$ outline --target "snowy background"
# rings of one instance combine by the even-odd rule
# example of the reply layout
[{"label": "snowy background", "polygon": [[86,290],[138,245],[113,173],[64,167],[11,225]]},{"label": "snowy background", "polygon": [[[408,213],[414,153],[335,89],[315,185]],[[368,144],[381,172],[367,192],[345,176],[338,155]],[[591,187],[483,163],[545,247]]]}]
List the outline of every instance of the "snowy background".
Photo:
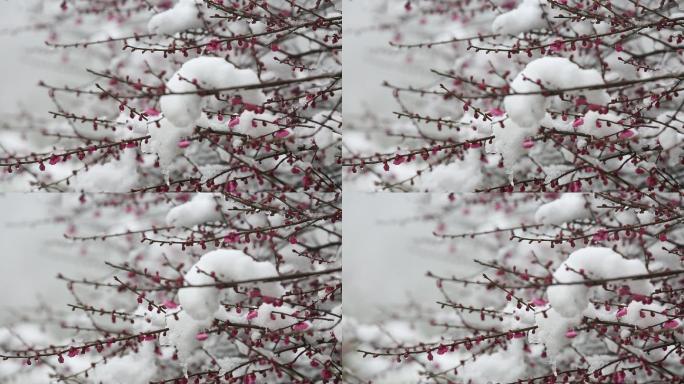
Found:
[{"label": "snowy background", "polygon": [[418,208],[431,198],[442,199],[443,195],[411,194],[345,193],[343,203],[344,218],[343,227],[344,238],[343,249],[344,266],[343,273],[344,287],[343,302],[345,314],[367,322],[386,320],[390,313],[387,309],[394,309],[399,305],[412,301],[428,304],[440,299],[439,292],[435,287],[434,281],[424,277],[428,270],[437,270],[447,274],[455,272],[463,267],[462,263],[455,262],[453,257],[447,258],[443,247],[433,248],[434,243],[431,234],[435,224],[419,218]]},{"label": "snowy background", "polygon": [[0,293],[0,321],[6,321],[13,314],[23,309],[35,307],[44,302],[48,302],[55,306],[62,306],[68,301],[69,297],[65,284],[55,278],[58,272],[67,272],[74,273],[82,268],[78,262],[64,252],[68,244],[63,239],[63,225],[48,222],[48,207],[56,202],[56,196],[48,194],[38,193],[28,194],[10,193],[0,195],[0,244],[2,244],[2,268],[0,268]]},{"label": "snowy background", "polygon": [[3,117],[2,125],[7,122],[8,116],[24,110],[36,112],[48,108],[51,104],[46,90],[37,86],[38,82],[42,80],[55,84],[65,84],[78,77],[71,66],[63,66],[51,59],[47,61],[46,56],[47,49],[43,43],[45,32],[28,28],[31,22],[30,11],[35,1],[3,0],[0,4],[0,52],[4,52],[0,73],[0,113]]},{"label": "snowy background", "polygon": [[396,103],[391,97],[391,91],[382,86],[383,81],[390,81],[395,84],[415,84],[415,80],[424,79],[425,74],[418,70],[421,66],[411,66],[404,62],[397,62],[400,58],[399,52],[389,46],[392,35],[390,31],[383,30],[377,17],[377,11],[386,12],[389,4],[394,3],[399,6],[403,7],[403,2],[394,0],[390,1],[378,1],[344,0],[343,5],[343,66],[344,70],[343,85],[345,95],[353,95],[353,97],[343,97],[344,116],[346,125],[351,117],[353,123],[366,111],[370,111],[387,118],[392,118],[391,112],[397,109]]}]

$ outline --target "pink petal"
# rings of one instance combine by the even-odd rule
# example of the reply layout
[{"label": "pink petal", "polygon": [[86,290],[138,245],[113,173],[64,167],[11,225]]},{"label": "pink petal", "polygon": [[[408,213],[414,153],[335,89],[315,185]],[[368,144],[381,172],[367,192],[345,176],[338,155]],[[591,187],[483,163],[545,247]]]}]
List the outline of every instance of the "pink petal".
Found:
[{"label": "pink petal", "polygon": [[292,327],[295,331],[303,331],[307,329],[309,327],[308,324],[304,323],[305,322],[301,322],[296,324]]},{"label": "pink petal", "polygon": [[153,108],[147,108],[144,112],[146,115],[151,116],[156,116],[160,115],[160,112],[157,110]]},{"label": "pink petal", "polygon": [[619,137],[619,138],[624,139],[629,138],[634,136],[634,132],[633,131],[628,129],[629,130],[627,130],[620,132]]},{"label": "pink petal", "polygon": [[191,143],[191,142],[187,140],[183,140],[178,142],[178,147],[181,148],[187,148]]},{"label": "pink petal", "polygon": [[577,336],[577,332],[575,330],[571,329],[567,331],[565,335],[567,339],[568,338],[575,338]]},{"label": "pink petal", "polygon": [[584,122],[583,118],[578,118],[574,120],[573,125],[572,123],[573,128],[576,128],[584,124]]},{"label": "pink petal", "polygon": [[286,130],[282,129],[284,130],[280,130],[274,133],[275,137],[280,138],[284,138],[290,135],[290,132],[287,130]]},{"label": "pink petal", "polygon": [[208,339],[209,335],[206,333],[199,333],[194,337],[199,341],[203,341],[207,339]]},{"label": "pink petal", "polygon": [[667,329],[675,329],[679,327],[679,322],[675,320],[669,320],[663,324],[663,327]]},{"label": "pink petal", "polygon": [[608,235],[607,231],[603,229],[599,229],[593,236],[592,239],[595,240],[601,241],[606,239]]},{"label": "pink petal", "polygon": [[532,301],[532,303],[536,306],[542,306],[546,305],[546,301],[540,298],[534,298]]},{"label": "pink petal", "polygon": [[236,191],[238,187],[238,185],[237,181],[233,180],[230,180],[226,185],[226,191],[232,193]]},{"label": "pink petal", "polygon": [[528,138],[523,141],[522,146],[523,148],[528,149],[532,148],[534,146],[534,142],[533,140]]},{"label": "pink petal", "polygon": [[250,310],[247,316],[247,319],[250,320],[254,319],[254,318],[258,317],[258,312],[255,310]]},{"label": "pink petal", "polygon": [[178,307],[178,304],[176,303],[172,300],[167,300],[163,302],[163,304],[166,308],[170,309],[174,309]]},{"label": "pink petal", "polygon": [[493,108],[489,110],[489,114],[492,116],[496,117],[503,116],[505,112],[502,109],[498,108]]},{"label": "pink petal", "polygon": [[621,317],[625,317],[623,316],[627,315],[627,308],[622,308],[618,310],[616,314],[616,317],[620,318]]},{"label": "pink petal", "polygon": [[240,121],[239,117],[232,117],[229,122],[228,125],[229,128],[232,128],[236,126],[240,123]]}]

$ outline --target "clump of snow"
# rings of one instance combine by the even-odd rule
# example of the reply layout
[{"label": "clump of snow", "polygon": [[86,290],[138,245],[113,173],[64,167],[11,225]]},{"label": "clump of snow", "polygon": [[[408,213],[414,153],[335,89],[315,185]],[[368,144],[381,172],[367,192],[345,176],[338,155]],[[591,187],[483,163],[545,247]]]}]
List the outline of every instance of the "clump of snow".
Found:
[{"label": "clump of snow", "polygon": [[150,137],[149,143],[143,146],[143,152],[157,154],[159,160],[159,164],[168,182],[169,168],[178,155],[184,151],[178,144],[184,136],[189,136],[192,132],[192,127],[185,127],[181,128],[176,126],[166,119],[160,121],[159,127],[152,125],[148,128],[148,133]]},{"label": "clump of snow", "polygon": [[554,308],[550,308],[545,311],[546,316],[541,312],[535,313],[535,321],[537,328],[534,334],[530,334],[530,341],[534,343],[544,343],[549,357],[553,362],[562,349],[571,343],[571,339],[566,336],[567,331],[580,324],[580,318],[570,318],[561,316]]},{"label": "clump of snow", "polygon": [[200,342],[197,338],[197,334],[211,324],[211,319],[201,320],[194,319],[182,310],[181,312],[167,318],[166,325],[168,328],[167,335],[160,340],[162,344],[168,345],[172,345],[177,349],[179,358],[181,362],[185,363],[200,346]]},{"label": "clump of snow", "polygon": [[539,0],[523,0],[522,4],[510,11],[496,17],[492,25],[492,30],[496,33],[517,35],[517,34],[545,27],[547,25],[546,21],[543,17],[542,2]]},{"label": "clump of snow", "polygon": [[203,27],[203,20],[201,16],[201,11],[205,9],[203,5],[203,1],[197,0],[179,0],[173,7],[165,11],[155,15],[148,21],[148,30],[150,33],[169,34],[169,35],[191,29]]},{"label": "clump of snow", "polygon": [[523,144],[526,139],[532,136],[536,133],[538,127],[526,126],[521,126],[512,120],[508,120],[503,128],[498,124],[494,124],[493,127],[494,140],[493,138],[494,147],[497,153],[501,154],[506,172],[511,176],[514,172],[519,159],[530,149],[525,148]]},{"label": "clump of snow", "polygon": [[[258,77],[252,69],[239,69],[221,57],[198,57],[185,62],[166,84],[166,89],[171,93],[160,97],[160,105],[165,118],[169,120],[176,126],[182,128],[192,126],[201,116],[201,108],[202,96],[197,94],[198,89],[209,90],[248,85],[258,83]],[[239,92],[243,102],[259,105],[264,102],[264,94],[258,90],[246,90]]]},{"label": "clump of snow", "polygon": [[[184,279],[188,285],[208,285],[216,283],[215,279],[210,276],[212,272],[220,282],[237,281],[273,277],[278,275],[276,268],[272,263],[266,261],[258,262],[240,250],[216,250],[204,254],[198,262],[185,274]],[[206,287],[187,287],[179,290],[178,298],[182,307],[193,319],[202,320],[209,318],[214,315],[219,308],[219,297],[221,292],[216,287],[208,286]],[[260,283],[259,288],[262,295],[272,297],[280,297],[284,291],[283,287],[278,283]]]},{"label": "clump of snow", "polygon": [[578,193],[565,193],[558,199],[542,205],[537,210],[535,214],[535,221],[541,224],[558,225],[578,219],[582,219],[590,217],[591,213],[587,203],[585,195]]},{"label": "clump of snow", "polygon": [[217,204],[213,194],[203,193],[199,193],[194,195],[190,201],[175,207],[170,210],[166,216],[166,221],[167,225],[190,227],[209,222],[220,220],[222,217],[220,210],[217,209]]},{"label": "clump of snow", "polygon": [[[642,261],[634,259],[628,260],[609,248],[597,247],[586,247],[573,252],[556,270],[553,275],[554,282],[566,283],[579,282],[590,278],[603,279],[642,274],[646,274],[647,270]],[[562,317],[571,318],[580,315],[588,306],[590,297],[589,288],[583,284],[574,284],[570,285],[553,285],[548,288],[547,293],[551,305]],[[643,295],[650,295],[654,289],[653,285],[646,280],[624,280],[616,283],[628,286],[631,293]],[[579,274],[578,271],[584,271],[586,278]]]},{"label": "clump of snow", "polygon": [[[511,84],[512,92],[519,93],[539,92],[543,90],[550,91],[571,88],[584,87],[603,84],[601,74],[593,69],[582,69],[576,64],[565,58],[555,57],[544,57],[532,61],[518,74]],[[504,107],[509,117],[519,125],[525,127],[537,127],[540,121],[545,117],[547,98],[541,94],[529,94],[525,95],[511,95],[504,98]],[[604,105],[610,101],[608,93],[603,90],[585,90],[581,92],[586,98],[588,103]]]}]

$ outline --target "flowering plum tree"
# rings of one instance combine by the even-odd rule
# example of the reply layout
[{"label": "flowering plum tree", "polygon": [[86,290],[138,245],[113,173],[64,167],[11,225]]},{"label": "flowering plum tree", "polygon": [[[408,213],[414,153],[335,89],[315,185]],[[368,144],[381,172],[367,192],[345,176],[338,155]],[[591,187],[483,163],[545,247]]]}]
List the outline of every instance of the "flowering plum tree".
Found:
[{"label": "flowering plum tree", "polygon": [[396,101],[394,116],[385,116],[371,111],[346,123],[353,129],[344,138],[345,178],[355,188],[409,191],[568,191],[639,190],[680,191],[682,183],[684,100],[681,84],[684,74],[682,62],[684,9],[679,1],[615,1],[607,2],[579,0],[469,1],[416,1],[378,3],[380,21],[365,27],[392,33],[391,51],[383,51],[391,62],[423,74],[420,80],[407,84],[403,78],[386,79],[387,99]]},{"label": "flowering plum tree", "polygon": [[334,193],[340,186],[341,96],[341,67],[339,58],[341,33],[341,6],[339,0],[246,0],[234,1],[192,0],[98,0],[37,1],[33,27],[45,30],[47,46],[62,65],[76,67],[87,76],[81,83],[63,85],[40,82],[52,100],[53,108],[23,115],[0,134],[0,164],[4,183],[12,182],[25,190],[108,192],[151,191],[276,191],[285,192],[311,190]]},{"label": "flowering plum tree", "polygon": [[627,193],[565,194],[493,194],[435,195],[430,203],[418,205],[421,219],[434,223],[434,232],[430,236],[434,253],[451,262],[454,268],[428,272],[426,278],[434,280],[439,298],[438,303],[408,303],[377,324],[363,323],[346,314],[344,332],[344,366],[348,382],[408,383],[678,383],[684,379],[682,288],[684,236],[681,195],[631,192]]},{"label": "flowering plum tree", "polygon": [[57,277],[66,283],[72,298],[69,311],[45,306],[18,319],[16,324],[0,329],[0,376],[3,382],[32,383],[62,382],[75,383],[336,383],[341,375],[339,325],[341,319],[340,194],[282,194],[254,194],[249,197],[203,193],[191,194],[57,194],[54,217],[67,228],[65,238],[79,245],[84,260],[101,266],[83,277],[75,277],[68,270]]}]

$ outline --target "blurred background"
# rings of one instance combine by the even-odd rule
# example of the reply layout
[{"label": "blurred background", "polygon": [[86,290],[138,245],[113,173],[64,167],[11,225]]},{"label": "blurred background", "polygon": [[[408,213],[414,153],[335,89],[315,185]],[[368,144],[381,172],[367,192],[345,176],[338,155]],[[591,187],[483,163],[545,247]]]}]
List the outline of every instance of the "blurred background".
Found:
[{"label": "blurred background", "polygon": [[427,212],[420,210],[432,201],[446,200],[446,195],[411,193],[369,193],[345,191],[343,202],[344,219],[343,224],[343,276],[344,286],[343,297],[344,313],[364,322],[380,322],[386,320],[398,306],[414,302],[430,306],[441,297],[434,280],[425,277],[428,271],[438,271],[443,274],[464,273],[464,267],[454,260],[455,255],[448,255],[448,247],[442,246],[443,242],[435,241],[432,233],[436,224],[425,216]]},{"label": "blurred background", "polygon": [[397,110],[397,106],[391,95],[391,90],[381,85],[385,80],[397,85],[415,84],[426,79],[425,67],[406,59],[404,53],[390,46],[389,42],[394,38],[394,32],[388,29],[379,15],[385,15],[392,21],[397,13],[404,13],[405,1],[393,0],[343,0],[343,46],[342,59],[344,71],[343,86],[345,95],[351,95],[343,98],[345,126],[349,118],[358,118],[366,112],[370,111],[387,118],[393,118],[391,112]]},{"label": "blurred background", "polygon": [[[35,13],[41,5],[35,0],[0,0],[0,50],[3,58],[0,63],[0,115],[5,116],[17,114],[23,110],[35,111],[40,110],[45,110],[52,105],[46,90],[38,86],[40,80],[57,85],[64,85],[80,76],[73,66],[64,65],[52,55],[55,51],[47,47],[44,42],[47,38],[47,31],[38,23]],[[65,56],[61,60],[68,60]],[[3,125],[9,121],[2,121]]]},{"label": "blurred background", "polygon": [[[74,245],[64,240],[65,225],[59,223],[59,218],[52,213],[55,207],[59,206],[63,196],[45,193],[6,193],[0,195],[0,246],[1,250],[0,283],[0,323],[14,320],[15,315],[31,313],[30,309],[49,303],[52,308],[62,308],[71,299],[65,283],[55,277],[61,272],[71,276],[78,276],[87,267],[77,256]],[[77,194],[68,197],[78,198]]]}]

